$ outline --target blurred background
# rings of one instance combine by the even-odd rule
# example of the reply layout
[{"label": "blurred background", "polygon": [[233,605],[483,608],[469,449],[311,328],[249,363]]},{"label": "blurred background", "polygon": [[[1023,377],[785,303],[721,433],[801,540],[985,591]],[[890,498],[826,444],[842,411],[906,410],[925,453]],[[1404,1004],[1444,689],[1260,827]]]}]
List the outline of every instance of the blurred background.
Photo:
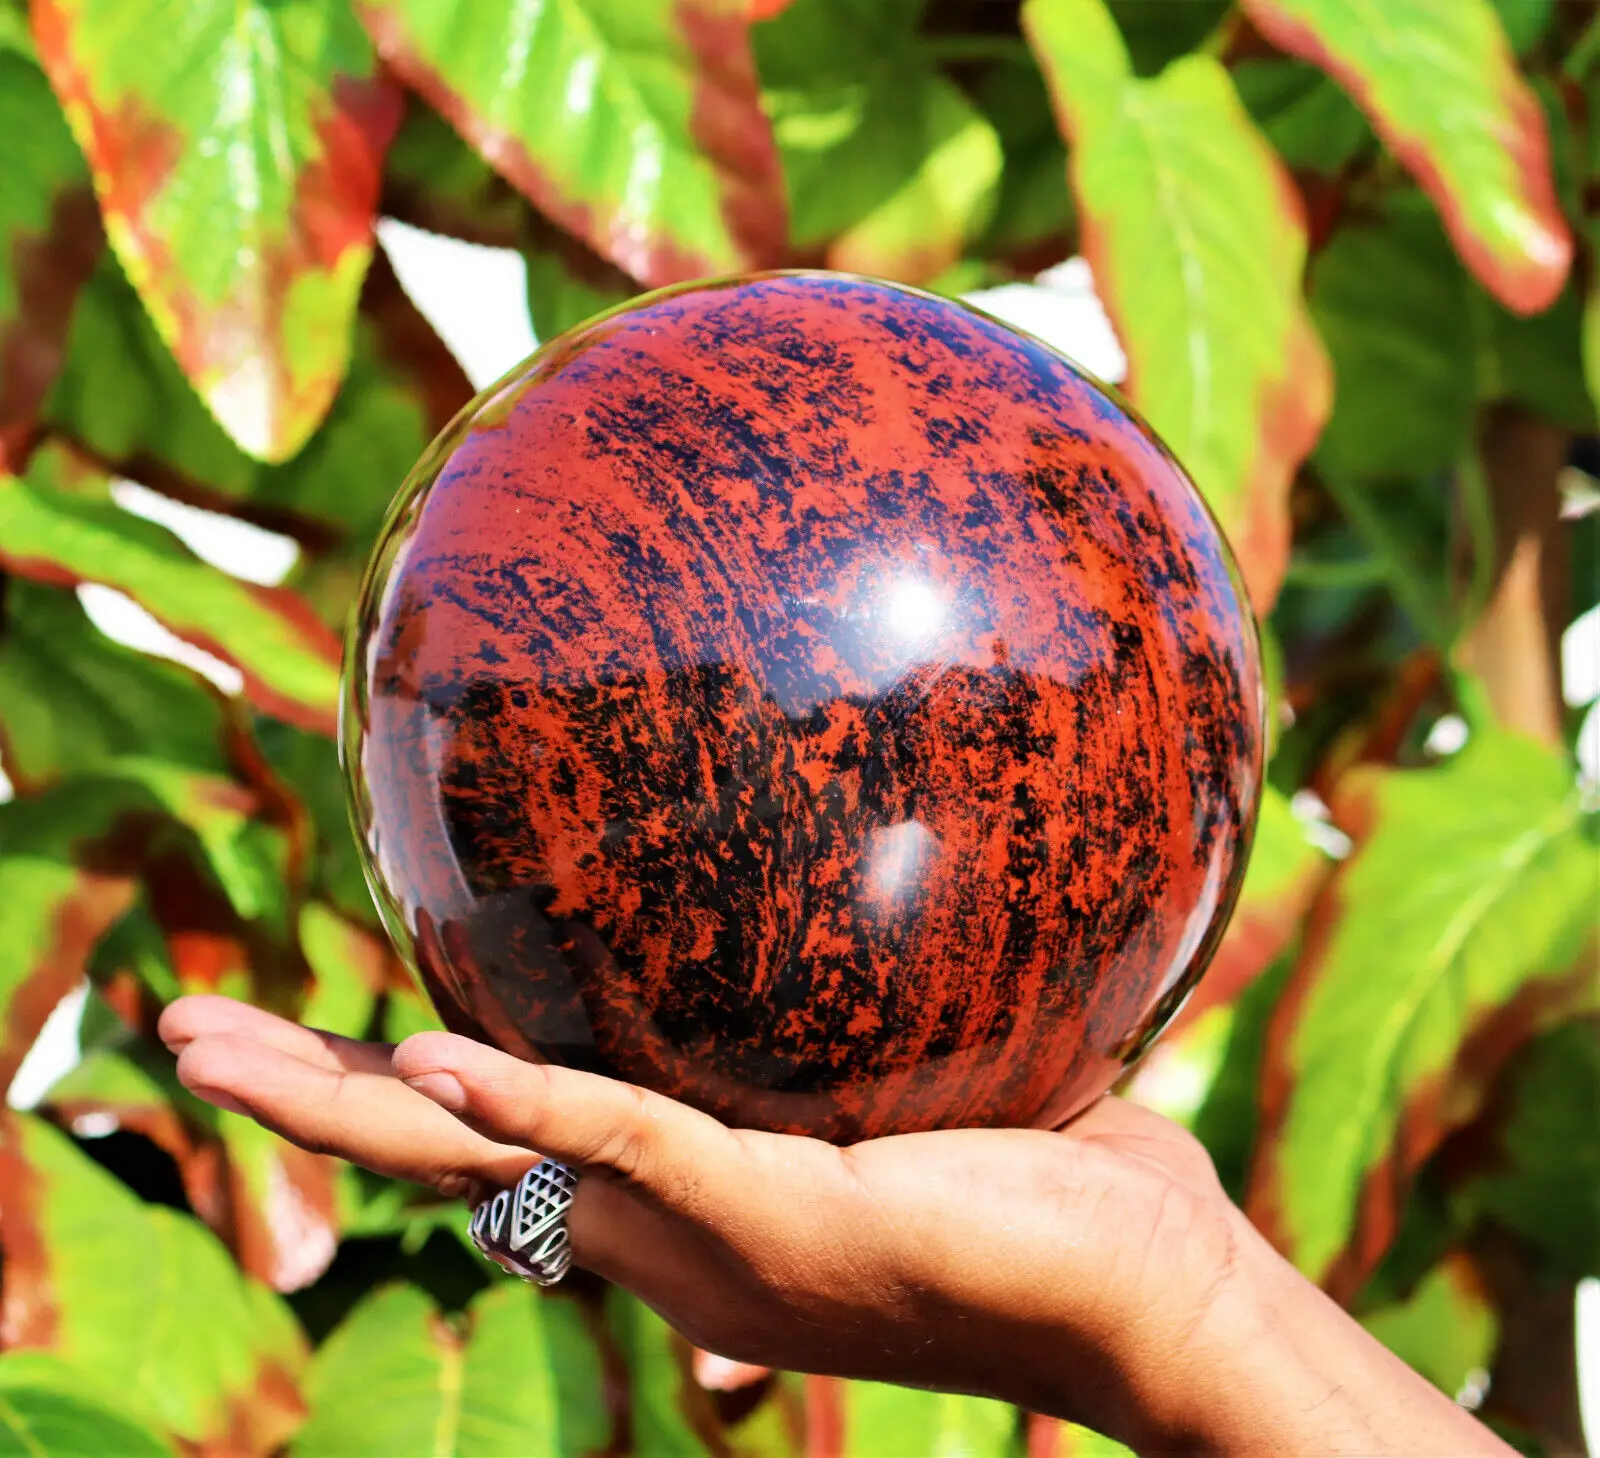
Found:
[{"label": "blurred background", "polygon": [[379,933],[346,825],[332,740],[343,616],[386,505],[430,438],[479,389],[556,333],[651,286],[793,264],[865,271],[963,297],[1042,336],[1130,396],[1190,470],[1234,542],[1268,648],[1275,742],[1257,850],[1229,937],[1177,1025],[1120,1090],[1193,1127],[1234,1195],[1277,1246],[1418,1369],[1530,1453],[1577,1453],[1600,1437],[1600,351],[1600,5],[1581,0],[1185,0],[35,0],[0,0],[0,1063],[0,1453],[1073,1455],[1122,1451],[1098,1435],[979,1401],[747,1369],[696,1353],[630,1298],[579,1276],[549,1296],[498,1278],[464,1246],[459,1208],[297,1150],[184,1094],[151,1030],[180,991],[218,989],[353,1035],[400,1037],[433,1021]]}]

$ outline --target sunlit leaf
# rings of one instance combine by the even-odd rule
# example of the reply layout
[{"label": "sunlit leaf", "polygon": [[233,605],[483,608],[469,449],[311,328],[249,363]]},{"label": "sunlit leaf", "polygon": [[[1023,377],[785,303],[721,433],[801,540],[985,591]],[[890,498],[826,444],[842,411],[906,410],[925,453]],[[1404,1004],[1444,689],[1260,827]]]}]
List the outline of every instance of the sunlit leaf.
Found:
[{"label": "sunlit leaf", "polygon": [[47,1355],[34,1352],[9,1352],[0,1358],[0,1454],[22,1458],[83,1458],[87,1455],[115,1455],[119,1458],[171,1458],[175,1449],[161,1435],[127,1412],[116,1394],[101,1389],[87,1375]]},{"label": "sunlit leaf", "polygon": [[323,903],[310,903],[302,909],[299,922],[299,939],[313,974],[312,987],[300,1017],[306,1025],[355,1039],[365,1036],[379,996],[396,973],[393,954],[388,945],[372,933],[349,922]]},{"label": "sunlit leaf", "polygon": [[785,230],[781,182],[769,126],[759,104],[743,0],[561,0],[537,6],[495,7],[458,0],[358,0],[357,12],[394,70],[452,122],[500,172],[550,216],[628,273],[651,285],[780,262]]},{"label": "sunlit leaf", "polygon": [[327,412],[348,364],[351,320],[371,249],[382,159],[400,115],[398,90],[377,72],[371,46],[345,6],[314,0],[183,0],[36,0],[32,14],[40,55],[91,167],[108,235],[165,341],[216,417],[245,451],[278,461],[297,451]]},{"label": "sunlit leaf", "polygon": [[121,1394],[131,1414],[161,1431],[193,1443],[231,1441],[255,1451],[270,1450],[286,1438],[299,1420],[298,1376],[304,1360],[303,1340],[291,1312],[266,1288],[241,1278],[221,1245],[198,1222],[169,1209],[144,1204],[52,1128],[26,1116],[7,1115],[0,1144],[0,1238],[7,1261],[0,1324],[7,1349],[50,1351]]},{"label": "sunlit leaf", "polygon": [[502,1281],[477,1298],[460,1321],[450,1321],[415,1287],[391,1286],[368,1296],[318,1349],[305,1382],[310,1414],[292,1449],[311,1458],[378,1458],[424,1452],[444,1458],[495,1458],[558,1453],[555,1394],[546,1357],[539,1296],[534,1289]]},{"label": "sunlit leaf", "polygon": [[1312,1277],[1349,1291],[1389,1246],[1409,1177],[1449,1130],[1472,1118],[1498,1065],[1532,1032],[1597,995],[1583,952],[1596,927],[1595,856],[1565,757],[1508,734],[1480,728],[1463,751],[1434,770],[1401,771],[1364,766],[1344,777],[1333,812],[1359,843],[1318,903],[1294,978],[1276,1010],[1262,1082],[1264,1130],[1247,1206],[1255,1221]]},{"label": "sunlit leaf", "polygon": [[1410,0],[1403,5],[1337,0],[1243,0],[1244,11],[1277,48],[1327,69],[1365,110],[1376,130],[1435,202],[1461,258],[1490,291],[1508,307],[1527,314],[1547,306],[1559,292],[1571,262],[1572,241],[1552,188],[1548,136],[1539,103],[1519,73],[1492,0]]},{"label": "sunlit leaf", "polygon": [[937,67],[915,34],[916,9],[900,0],[876,0],[865,6],[846,0],[794,0],[776,20],[758,29],[757,52],[791,202],[791,238],[802,255],[844,270],[925,283],[944,271],[986,226],[995,202],[1002,166],[1001,141],[989,121]]},{"label": "sunlit leaf", "polygon": [[1082,245],[1129,361],[1128,392],[1205,494],[1229,535],[1258,612],[1270,606],[1288,561],[1288,482],[1322,426],[1330,397],[1327,364],[1300,299],[1306,233],[1297,195],[1279,161],[1253,126],[1221,65],[1208,55],[1188,55],[1148,82],[1134,77],[1122,42],[1100,0],[1027,0],[1023,23],[1050,84],[1060,125],[1070,141],[1071,176],[1081,218]]},{"label": "sunlit leaf", "polygon": [[871,1458],[891,1452],[961,1455],[965,1458],[1011,1458],[1019,1421],[1017,1411],[1001,1403],[955,1394],[929,1392],[866,1382],[839,1383],[843,1425],[842,1453],[850,1458]]},{"label": "sunlit leaf", "polygon": [[25,54],[0,48],[0,275],[0,467],[20,468],[32,422],[61,365],[74,297],[102,248],[102,237],[85,166],[43,74]]},{"label": "sunlit leaf", "polygon": [[89,955],[102,937],[133,904],[136,889],[130,876],[102,853],[119,824],[151,809],[143,799],[91,781],[67,785],[39,798],[0,804],[0,945],[0,1002],[3,1006],[3,1035],[0,1039],[0,1089],[8,1085],[53,1008],[85,975]]},{"label": "sunlit leaf", "polygon": [[0,477],[0,563],[24,577],[64,586],[94,581],[124,592],[175,634],[234,664],[243,676],[246,695],[262,709],[310,728],[331,732],[336,714],[339,651],[336,639],[292,593],[239,581],[200,561],[169,530],[124,511],[107,496],[85,492],[70,494],[42,483],[35,471],[28,478]]}]

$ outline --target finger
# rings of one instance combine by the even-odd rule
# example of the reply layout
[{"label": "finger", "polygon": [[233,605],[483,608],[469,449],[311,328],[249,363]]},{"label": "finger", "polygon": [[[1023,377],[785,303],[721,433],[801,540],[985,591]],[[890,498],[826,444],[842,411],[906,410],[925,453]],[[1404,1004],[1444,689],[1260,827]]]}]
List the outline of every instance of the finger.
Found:
[{"label": "finger", "polygon": [[[538,1157],[527,1148],[490,1140],[392,1076],[336,1070],[308,1063],[253,1039],[214,1035],[194,1040],[178,1058],[179,1078],[197,1095],[248,1115],[300,1147],[346,1159],[378,1173],[432,1187],[449,1196],[474,1202],[516,1182]],[[661,1252],[666,1242],[658,1219],[620,1188],[597,1181],[581,1181],[567,1222],[576,1262],[615,1280],[638,1264],[641,1251]]]},{"label": "finger", "polygon": [[200,994],[179,998],[165,1009],[158,1023],[158,1034],[169,1049],[178,1054],[197,1038],[219,1036],[248,1038],[325,1069],[389,1074],[392,1044],[368,1043],[315,1029],[308,1028],[232,998]]},{"label": "finger", "polygon": [[644,1189],[668,1207],[698,1218],[704,1191],[723,1205],[740,1186],[742,1165],[740,1139],[714,1119],[667,1098],[606,1077],[554,1066],[528,1063],[454,1034],[429,1032],[412,1036],[396,1048],[392,1066],[408,1085],[493,1138],[538,1149],[565,1162],[604,1169]]},{"label": "finger", "polygon": [[529,1149],[495,1143],[461,1123],[390,1075],[334,1068],[301,1059],[271,1044],[231,1034],[209,1034],[189,1042],[178,1058],[178,1078],[201,1098],[254,1118],[303,1148],[337,1156],[387,1175],[463,1194],[471,1179],[497,1186],[514,1182],[533,1161]]}]

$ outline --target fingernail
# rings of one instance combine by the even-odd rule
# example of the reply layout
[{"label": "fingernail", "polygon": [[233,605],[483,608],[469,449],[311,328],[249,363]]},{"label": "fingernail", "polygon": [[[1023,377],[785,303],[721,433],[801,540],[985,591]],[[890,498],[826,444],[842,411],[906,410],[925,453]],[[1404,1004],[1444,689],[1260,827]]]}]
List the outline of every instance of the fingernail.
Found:
[{"label": "fingernail", "polygon": [[454,1075],[446,1072],[431,1072],[404,1079],[407,1085],[453,1113],[466,1109],[467,1099],[463,1086]]},{"label": "fingernail", "polygon": [[251,1117],[251,1111],[242,1103],[231,1095],[213,1088],[198,1085],[190,1087],[190,1092],[205,1101],[222,1110],[247,1117]]}]

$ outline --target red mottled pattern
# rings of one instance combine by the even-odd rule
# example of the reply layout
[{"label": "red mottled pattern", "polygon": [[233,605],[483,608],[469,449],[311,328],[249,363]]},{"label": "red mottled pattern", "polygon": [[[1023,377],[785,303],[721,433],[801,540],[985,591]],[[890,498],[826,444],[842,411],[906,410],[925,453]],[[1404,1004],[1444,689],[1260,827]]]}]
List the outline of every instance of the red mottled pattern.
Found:
[{"label": "red mottled pattern", "polygon": [[1244,867],[1261,783],[1263,698],[1255,634],[1227,548],[1190,481],[1121,401],[1045,346],[954,302],[841,275],[788,273],[662,291],[554,341],[451,426],[407,485],[370,570],[348,657],[343,751],[372,881],[387,923],[450,1024],[520,1054],[598,1070],[677,1095],[733,1123],[846,1140],[944,1125],[1054,1125],[1102,1092],[1168,1019],[1204,968],[1227,920]]}]

